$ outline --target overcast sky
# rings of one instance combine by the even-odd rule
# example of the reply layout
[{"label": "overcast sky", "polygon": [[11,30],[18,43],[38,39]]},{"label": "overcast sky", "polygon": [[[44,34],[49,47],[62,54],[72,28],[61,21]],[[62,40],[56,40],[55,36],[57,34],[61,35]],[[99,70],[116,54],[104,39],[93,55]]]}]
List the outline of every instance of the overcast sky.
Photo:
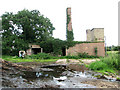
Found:
[{"label": "overcast sky", "polygon": [[25,9],[32,10],[36,9],[40,11],[44,16],[49,18],[53,24],[53,25],[55,28],[55,30],[53,31],[53,35],[56,39],[57,38],[64,40],[66,39],[66,9],[67,7],[71,7],[72,15],[72,24],[74,35],[75,41],[86,41],[86,29],[99,28],[104,28],[104,35],[106,38],[107,46],[114,45],[118,45],[118,1],[120,0],[1,0],[0,5],[0,16],[6,12],[11,12],[15,13],[21,10]]}]

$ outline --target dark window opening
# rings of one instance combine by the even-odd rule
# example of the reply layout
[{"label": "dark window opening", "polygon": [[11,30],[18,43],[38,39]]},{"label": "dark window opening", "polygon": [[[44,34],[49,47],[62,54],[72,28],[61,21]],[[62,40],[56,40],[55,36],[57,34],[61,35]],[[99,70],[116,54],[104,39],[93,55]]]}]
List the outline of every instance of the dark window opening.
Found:
[{"label": "dark window opening", "polygon": [[62,48],[62,55],[65,56],[66,56],[66,48]]},{"label": "dark window opening", "polygon": [[33,54],[37,54],[41,52],[41,48],[32,48]]}]

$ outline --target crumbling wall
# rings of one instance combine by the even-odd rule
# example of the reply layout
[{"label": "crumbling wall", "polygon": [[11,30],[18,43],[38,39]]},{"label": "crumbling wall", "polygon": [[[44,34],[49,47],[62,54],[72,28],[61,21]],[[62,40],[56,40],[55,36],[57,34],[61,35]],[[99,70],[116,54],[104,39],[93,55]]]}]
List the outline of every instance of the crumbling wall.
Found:
[{"label": "crumbling wall", "polygon": [[92,30],[88,29],[87,31],[86,29],[87,41],[104,41],[104,28],[93,28]]},{"label": "crumbling wall", "polygon": [[83,52],[88,53],[88,55],[94,55],[95,57],[95,48],[97,48],[97,56],[103,56],[104,58],[105,54],[105,51],[104,42],[99,42],[97,43],[86,43],[76,44],[75,46],[71,47],[70,48],[66,50],[66,55],[77,55],[79,53],[85,53]]},{"label": "crumbling wall", "polygon": [[71,8],[69,8],[71,7],[67,8],[67,19],[69,18],[70,21],[68,22],[67,20],[68,25],[67,24],[67,29],[68,31],[72,31],[72,25],[71,12]]},{"label": "crumbling wall", "polygon": [[[26,54],[29,55],[36,54],[35,51],[36,48],[37,52],[42,53],[43,52],[43,48],[40,47],[40,45],[33,45],[29,44],[29,49],[26,50]],[[39,50],[38,51],[38,49],[39,49]]]}]

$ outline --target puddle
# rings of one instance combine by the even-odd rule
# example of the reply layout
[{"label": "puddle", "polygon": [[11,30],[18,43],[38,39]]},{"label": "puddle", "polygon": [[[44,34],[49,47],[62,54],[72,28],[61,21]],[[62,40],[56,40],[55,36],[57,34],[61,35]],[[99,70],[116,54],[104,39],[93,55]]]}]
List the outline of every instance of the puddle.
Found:
[{"label": "puddle", "polygon": [[52,66],[48,68],[48,65],[46,69],[46,67],[41,68],[42,71],[36,72],[29,72],[25,71],[24,74],[23,76],[22,74],[22,77],[30,81],[37,80],[35,79],[46,80],[52,80],[54,76],[55,77],[57,78],[61,76],[62,72],[63,72],[67,69],[65,67],[57,66]]}]

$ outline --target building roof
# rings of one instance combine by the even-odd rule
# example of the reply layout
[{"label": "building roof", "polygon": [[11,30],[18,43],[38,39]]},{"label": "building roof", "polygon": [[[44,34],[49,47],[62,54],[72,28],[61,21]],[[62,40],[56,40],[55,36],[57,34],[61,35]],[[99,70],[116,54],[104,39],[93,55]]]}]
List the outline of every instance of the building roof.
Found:
[{"label": "building roof", "polygon": [[31,48],[41,48],[40,45],[31,45]]}]

